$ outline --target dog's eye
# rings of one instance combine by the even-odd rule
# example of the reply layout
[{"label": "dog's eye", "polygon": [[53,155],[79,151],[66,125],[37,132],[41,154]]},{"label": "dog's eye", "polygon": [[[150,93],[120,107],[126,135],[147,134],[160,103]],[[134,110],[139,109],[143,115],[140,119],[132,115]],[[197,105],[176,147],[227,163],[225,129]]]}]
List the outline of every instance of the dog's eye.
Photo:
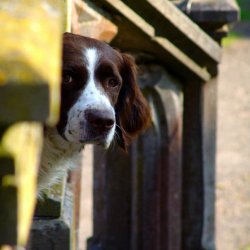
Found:
[{"label": "dog's eye", "polygon": [[67,74],[63,76],[63,81],[65,84],[69,84],[73,82],[73,77],[71,75]]},{"label": "dog's eye", "polygon": [[110,78],[109,80],[108,78],[108,86],[113,88],[119,85],[120,84],[119,81],[114,78]]}]

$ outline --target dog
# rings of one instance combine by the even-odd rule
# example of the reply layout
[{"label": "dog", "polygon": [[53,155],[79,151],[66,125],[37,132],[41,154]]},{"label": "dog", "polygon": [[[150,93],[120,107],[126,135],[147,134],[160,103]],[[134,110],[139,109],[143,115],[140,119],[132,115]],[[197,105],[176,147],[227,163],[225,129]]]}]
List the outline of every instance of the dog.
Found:
[{"label": "dog", "polygon": [[151,119],[149,106],[136,82],[136,67],[133,57],[127,54],[122,53],[103,42],[93,39],[70,33],[65,33],[63,37],[63,50],[62,69],[60,118],[56,127],[45,127],[44,132],[44,144],[38,176],[38,196],[40,196],[43,190],[48,189],[54,184],[64,177],[67,171],[75,165],[74,161],[85,144],[92,144],[101,145],[107,149],[114,139],[118,145],[126,151],[128,145],[137,135],[149,126]]}]

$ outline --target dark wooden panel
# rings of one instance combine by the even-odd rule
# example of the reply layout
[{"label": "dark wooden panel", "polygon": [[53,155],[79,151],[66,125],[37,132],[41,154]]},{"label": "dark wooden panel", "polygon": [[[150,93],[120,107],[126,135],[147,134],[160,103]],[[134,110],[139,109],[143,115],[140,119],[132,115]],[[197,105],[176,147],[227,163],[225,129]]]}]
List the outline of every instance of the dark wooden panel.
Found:
[{"label": "dark wooden panel", "polygon": [[44,200],[38,202],[38,206],[35,213],[27,245],[27,250],[66,250],[75,249],[76,243],[77,232],[75,230],[73,218],[74,214],[74,205],[73,194],[70,185],[64,180],[60,186],[63,190],[62,194],[58,193],[54,188],[53,192],[48,193],[48,197],[44,197]]},{"label": "dark wooden panel", "polygon": [[223,24],[233,23],[239,20],[239,6],[238,6],[236,1],[234,0],[219,0],[221,1],[215,0],[203,0],[201,1],[196,1],[190,5],[190,9],[187,10],[187,14],[191,17],[190,18],[196,22],[201,23],[206,23],[211,26],[218,27],[219,24],[220,28]]},{"label": "dark wooden panel", "polygon": [[204,201],[203,172],[202,145],[202,84],[193,82],[185,85],[184,90],[184,117],[183,140],[183,184],[182,188],[183,196],[182,200],[183,202],[183,215],[182,222],[183,228],[182,249],[188,250],[201,249],[201,244],[203,220]]},{"label": "dark wooden panel", "polygon": [[48,85],[44,84],[39,84],[35,85],[27,84],[28,85],[22,84],[19,85],[15,84],[8,84],[6,85],[0,86],[0,122],[5,123],[10,123],[18,121],[44,121],[48,118],[49,112],[49,89]]},{"label": "dark wooden panel", "polygon": [[[171,88],[171,84],[166,84],[165,88],[162,86],[157,88],[157,92],[150,92],[149,98],[155,118],[154,123],[154,127],[142,138],[143,142],[138,142],[143,148],[139,148],[137,152],[142,152],[139,162],[143,162],[142,189],[142,196],[137,198],[141,200],[141,206],[137,209],[142,212],[139,215],[142,221],[141,228],[142,232],[141,244],[135,249],[143,249],[147,250],[154,249],[158,250],[165,249],[180,249],[181,225],[181,159],[181,141],[182,121],[181,104],[178,99],[178,95],[172,94],[168,87]],[[138,168],[141,165],[137,164]],[[174,95],[176,98],[174,101]]]},{"label": "dark wooden panel", "polygon": [[70,250],[70,229],[68,225],[61,219],[54,219],[50,220],[35,220],[32,225],[30,239],[28,243],[27,250]]},{"label": "dark wooden panel", "polygon": [[130,232],[131,220],[130,216],[131,212],[131,175],[130,160],[128,156],[118,148],[109,149],[109,152],[105,152],[102,148],[95,148],[94,165],[94,237],[91,243],[93,249],[98,246],[102,249],[109,250],[123,250],[130,249]]},{"label": "dark wooden panel", "polygon": [[185,85],[184,92],[184,122],[183,145],[183,209],[182,213],[183,215],[182,222],[183,228],[182,249],[188,250],[199,249],[215,249],[214,242],[214,223],[215,181],[215,172],[216,118],[216,80],[211,80],[210,82],[203,84],[193,82]]},{"label": "dark wooden panel", "polygon": [[1,223],[0,232],[0,249],[2,245],[11,245],[13,246],[17,244],[17,224],[18,226],[17,219],[17,188],[9,183],[6,182],[8,178],[14,177],[15,172],[14,163],[14,159],[10,156],[0,157],[0,225]]}]

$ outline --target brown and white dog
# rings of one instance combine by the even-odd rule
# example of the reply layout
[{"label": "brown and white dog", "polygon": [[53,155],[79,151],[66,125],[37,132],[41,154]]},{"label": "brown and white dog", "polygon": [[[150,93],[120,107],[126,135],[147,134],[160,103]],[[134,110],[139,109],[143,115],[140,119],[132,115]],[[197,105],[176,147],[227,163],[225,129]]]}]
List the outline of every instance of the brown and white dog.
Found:
[{"label": "brown and white dog", "polygon": [[94,39],[68,33],[65,33],[63,40],[63,61],[61,91],[61,111],[59,123],[56,127],[45,127],[45,140],[38,180],[38,195],[40,195],[41,191],[48,188],[55,183],[65,175],[67,170],[74,165],[73,160],[85,144],[95,144],[102,145],[107,149],[114,139],[124,150],[134,137],[148,126],[150,122],[150,113],[148,105],[139,88],[136,82],[136,67],[133,58],[126,54],[121,53],[104,43]]}]

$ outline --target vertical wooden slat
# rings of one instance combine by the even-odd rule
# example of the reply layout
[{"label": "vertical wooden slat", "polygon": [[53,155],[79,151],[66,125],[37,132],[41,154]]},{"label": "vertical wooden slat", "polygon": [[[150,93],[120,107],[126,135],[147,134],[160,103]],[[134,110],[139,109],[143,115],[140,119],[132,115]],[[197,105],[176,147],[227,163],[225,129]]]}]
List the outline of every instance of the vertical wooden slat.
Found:
[{"label": "vertical wooden slat", "polygon": [[183,184],[182,188],[183,192],[182,203],[183,201],[183,208],[182,229],[183,227],[182,249],[188,250],[201,249],[201,243],[203,220],[204,199],[203,174],[202,144],[202,85],[198,82],[193,82],[191,83],[187,83],[184,87],[184,117],[183,140]]},{"label": "vertical wooden slat", "polygon": [[150,140],[149,131],[144,137],[144,145],[143,158],[144,170],[146,177],[144,181],[144,193],[147,198],[142,209],[147,208],[146,217],[148,216],[148,221],[144,219],[144,244],[142,249],[172,249],[170,250],[180,249],[181,229],[181,174],[182,168],[181,164],[182,132],[182,105],[181,90],[180,86],[163,72],[161,78],[156,86],[157,93],[154,97],[152,110],[154,119],[158,119],[154,122],[155,134]]},{"label": "vertical wooden slat", "polygon": [[107,181],[106,185],[108,192],[106,199],[108,205],[107,216],[110,220],[107,226],[107,241],[108,239],[107,245],[109,250],[109,245],[111,245],[111,249],[128,249],[130,248],[130,244],[131,210],[131,167],[131,160],[129,156],[124,156],[124,152],[119,149],[117,151],[109,152],[107,160],[108,166],[109,166],[107,174]]},{"label": "vertical wooden slat", "polygon": [[215,171],[216,164],[215,160],[216,152],[216,136],[217,114],[217,91],[218,83],[216,78],[212,79],[203,86],[203,135],[202,133],[203,140],[203,153],[204,175],[203,174],[204,182],[204,203],[205,203],[203,219],[204,219],[203,225],[202,240],[202,245],[203,249],[207,249],[212,250],[216,249],[215,244],[215,185]]},{"label": "vertical wooden slat", "polygon": [[81,195],[81,189],[82,191],[81,181],[82,175],[81,164],[79,161],[79,167],[71,172],[70,175],[70,183],[72,187],[73,191],[73,210],[74,208],[73,215],[73,219],[72,238],[72,245],[73,243],[72,249],[78,249],[79,235],[80,218],[81,200],[80,201]]},{"label": "vertical wooden slat", "polygon": [[131,160],[132,158],[131,166],[132,170],[131,197],[131,222],[132,220],[131,227],[131,250],[136,250],[138,249],[140,240],[142,236],[141,237],[140,227],[142,222],[139,216],[142,206],[140,198],[142,195],[142,178],[137,177],[142,175],[141,167],[137,167],[138,152],[136,150],[138,146],[137,141],[131,144]]},{"label": "vertical wooden slat", "polygon": [[0,250],[2,245],[8,244],[13,246],[17,244],[17,226],[16,228],[17,222],[17,188],[13,185],[8,185],[7,182],[4,186],[2,182],[6,182],[6,177],[13,177],[15,173],[15,167],[13,158],[9,156],[1,157],[0,160],[0,205],[0,222],[3,226],[0,227]]},{"label": "vertical wooden slat", "polygon": [[164,230],[162,231],[167,231],[168,235],[167,240],[162,234],[162,240],[164,241],[162,249],[175,250],[181,250],[181,232],[182,228],[181,221],[181,207],[183,206],[182,201],[182,137],[183,116],[182,104],[183,106],[182,99],[178,101],[180,103],[175,103],[176,107],[176,114],[173,118],[170,127],[168,151],[168,164],[169,168],[165,170],[165,177],[162,178],[163,185],[168,187],[168,192],[166,196],[164,195],[167,202],[167,206],[163,212],[163,221],[166,215],[167,219],[164,225]]},{"label": "vertical wooden slat", "polygon": [[[94,191],[93,189],[94,198],[93,196],[94,202],[94,235],[100,242],[104,238],[106,233],[107,219],[107,209],[105,193],[106,183],[106,165],[104,152],[100,153],[99,152],[97,147],[94,152]],[[95,155],[99,155],[96,158]]]},{"label": "vertical wooden slat", "polygon": [[[139,216],[141,220],[140,230],[143,236],[140,239],[140,245],[138,249],[143,249],[147,250],[151,249],[160,250],[161,238],[161,227],[162,223],[164,223],[161,219],[161,198],[162,194],[161,177],[163,174],[163,167],[164,163],[162,157],[161,145],[159,139],[159,134],[153,129],[148,132],[142,140],[143,147],[137,149],[140,157],[137,165],[142,168],[142,195],[138,198],[140,198],[142,203],[139,209]],[[165,131],[160,131],[163,140],[167,140],[166,136],[161,133],[167,131],[167,127],[166,124],[161,124]],[[159,116],[163,115],[161,113]],[[167,156],[167,150],[166,153]]]},{"label": "vertical wooden slat", "polygon": [[182,220],[183,230],[183,235],[182,246],[184,250],[203,249],[215,249],[214,242],[214,221],[215,183],[215,160],[216,128],[216,80],[214,79],[204,84],[197,82],[188,83],[185,87],[184,96],[184,128],[183,151],[183,216]]},{"label": "vertical wooden slat", "polygon": [[65,24],[66,22],[65,27],[65,32],[71,32],[72,24],[72,19],[74,18],[73,13],[73,1],[71,0],[66,0],[65,17],[66,15],[65,22],[66,20]]}]

